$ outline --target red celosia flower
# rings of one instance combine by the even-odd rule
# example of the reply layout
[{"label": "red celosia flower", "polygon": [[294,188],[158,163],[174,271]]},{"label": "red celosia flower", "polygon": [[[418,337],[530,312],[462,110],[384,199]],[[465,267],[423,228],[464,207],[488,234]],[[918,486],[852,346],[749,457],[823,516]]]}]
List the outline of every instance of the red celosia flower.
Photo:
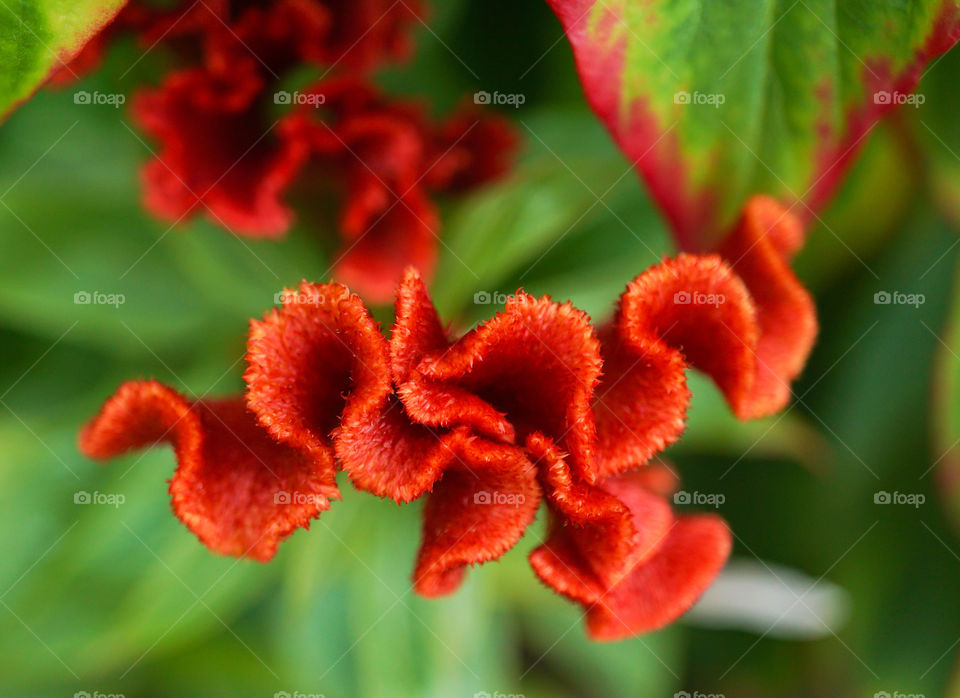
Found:
[{"label": "red celosia flower", "polygon": [[204,208],[209,218],[238,234],[259,237],[277,237],[288,231],[294,215],[284,202],[284,192],[297,176],[309,149],[328,175],[333,174],[346,191],[339,224],[343,245],[334,268],[337,277],[360,290],[373,302],[388,302],[404,268],[413,264],[429,276],[436,260],[439,217],[431,194],[442,191],[461,191],[499,177],[507,168],[517,139],[505,120],[465,108],[440,125],[431,124],[419,108],[388,99],[355,75],[325,80],[304,93],[309,103],[285,117],[275,134],[266,115],[272,102],[281,101],[280,80],[305,63],[363,71],[407,53],[406,33],[421,11],[419,2],[316,0],[211,0],[207,3],[185,3],[162,10],[134,2],[110,28],[91,43],[81,62],[93,65],[110,37],[129,29],[151,46],[162,41],[193,66],[168,75],[160,87],[135,94],[134,114],[141,127],[160,143],[160,153],[143,170],[145,207],[156,216],[175,223]]},{"label": "red celosia flower", "polygon": [[[176,513],[215,551],[269,558],[278,540],[322,510],[336,493],[333,474],[341,466],[357,488],[404,503],[425,495],[423,539],[414,571],[414,588],[426,597],[450,593],[460,585],[466,566],[498,558],[519,540],[543,499],[550,514],[550,535],[529,559],[542,582],[586,607],[588,632],[596,639],[614,639],[659,628],[687,610],[718,572],[730,551],[730,533],[716,516],[675,517],[667,501],[676,479],[647,460],[679,437],[689,401],[685,370],[692,365],[711,376],[738,415],[748,417],[782,407],[809,346],[780,316],[802,305],[790,292],[784,259],[793,247],[791,213],[755,199],[727,243],[746,263],[744,280],[718,255],[679,255],[647,270],[627,286],[613,321],[597,333],[582,311],[519,291],[495,317],[455,341],[445,332],[419,273],[409,269],[397,292],[395,328],[387,342],[359,298],[338,284],[304,284],[285,293],[283,307],[252,323],[248,354],[246,410],[236,401],[191,403],[154,382],[124,385],[81,436],[86,453],[102,458],[171,436],[180,464],[171,487]],[[294,505],[304,491],[325,497],[311,507],[294,506],[276,494],[292,490]],[[768,242],[757,233],[772,226],[777,231]]]},{"label": "red celosia flower", "polygon": [[134,100],[134,115],[141,127],[161,143],[160,153],[143,170],[145,206],[155,215],[174,223],[202,209],[211,220],[237,233],[254,236],[277,236],[286,232],[294,215],[282,200],[283,193],[300,168],[306,154],[305,149],[291,139],[277,139],[265,124],[255,99],[262,87],[261,79],[251,64],[239,64],[233,76],[217,76],[203,69],[193,69],[171,74],[160,88],[139,93]]}]

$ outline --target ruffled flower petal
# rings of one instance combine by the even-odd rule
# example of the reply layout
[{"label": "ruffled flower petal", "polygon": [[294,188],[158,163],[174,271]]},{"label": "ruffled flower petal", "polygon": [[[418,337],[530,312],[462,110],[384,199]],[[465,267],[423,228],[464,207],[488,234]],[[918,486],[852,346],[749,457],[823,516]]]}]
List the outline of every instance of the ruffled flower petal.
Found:
[{"label": "ruffled flower petal", "polygon": [[423,596],[433,597],[452,593],[461,583],[466,566],[499,558],[521,538],[527,526],[535,518],[541,497],[535,469],[521,449],[470,436],[468,430],[459,430],[444,441],[444,452],[447,456],[444,472],[424,507],[423,541],[414,573],[414,589]]},{"label": "ruffled flower petal", "polygon": [[758,196],[749,199],[737,227],[721,244],[719,251],[749,290],[757,311],[759,338],[755,349],[756,365],[755,378],[748,394],[736,408],[741,417],[759,417],[775,413],[787,405],[790,398],[790,383],[802,371],[816,338],[817,324],[815,304],[812,298],[793,273],[788,262],[804,242],[804,233],[801,221],[792,212],[770,197]]},{"label": "ruffled flower petal", "polygon": [[408,413],[420,423],[442,425],[469,424],[493,439],[510,440],[514,433],[519,441],[538,431],[554,439],[570,456],[579,475],[591,479],[595,453],[596,433],[591,405],[601,366],[600,347],[587,316],[568,303],[560,305],[546,297],[538,299],[521,292],[508,301],[504,311],[460,339],[447,350],[424,357],[415,371],[420,376],[398,387]]},{"label": "ruffled flower petal", "polygon": [[395,321],[390,340],[391,373],[395,383],[400,384],[412,377],[412,373],[425,355],[444,350],[450,345],[450,341],[428,292],[427,288],[419,271],[412,267],[405,270],[401,283],[398,288],[395,306]]},{"label": "ruffled flower petal", "polygon": [[673,621],[693,604],[721,569],[731,549],[730,533],[720,518],[710,515],[676,519],[663,495],[674,481],[659,468],[649,468],[605,479],[597,486],[574,482],[560,455],[549,442],[532,440],[529,448],[538,448],[548,467],[543,477],[547,500],[553,512],[550,538],[530,555],[531,564],[540,579],[554,590],[582,604],[587,612],[587,629],[593,640],[614,640],[655,630]]},{"label": "ruffled flower petal", "polygon": [[571,468],[564,455],[551,440],[538,434],[532,434],[527,443],[527,450],[537,463],[545,498],[551,509],[551,530],[548,540],[530,554],[530,563],[539,577],[557,591],[583,603],[592,603],[628,573],[633,562],[648,551],[669,526],[672,519],[667,505],[655,497],[648,497],[650,525],[641,529],[635,526],[628,506],[602,488],[579,479]]},{"label": "ruffled flower petal", "polygon": [[134,114],[141,127],[162,144],[157,157],[146,165],[143,171],[145,206],[155,215],[175,223],[202,208],[212,221],[242,235],[275,237],[286,233],[294,215],[283,201],[283,194],[307,156],[306,147],[294,139],[274,139],[252,102],[262,86],[256,71],[238,69],[236,74],[224,79],[198,68],[171,74],[159,89],[139,92],[134,101]]},{"label": "ruffled flower petal", "polygon": [[323,462],[333,463],[333,435],[336,430],[366,425],[384,409],[391,392],[386,341],[360,298],[340,284],[314,284],[303,282],[299,288],[284,291],[282,308],[269,311],[261,321],[252,320],[247,355],[248,367],[244,376],[247,386],[247,404],[270,434],[279,440],[313,454]]},{"label": "ruffled flower petal", "polygon": [[169,487],[175,514],[206,545],[218,553],[266,561],[273,557],[279,542],[300,527],[309,528],[309,521],[328,508],[331,500],[339,498],[332,467],[324,467],[302,451],[277,443],[257,423],[255,415],[246,409],[242,398],[191,401],[154,380],[124,383],[80,434],[79,449],[90,458],[104,459],[166,441],[173,446],[178,465]]},{"label": "ruffled flower petal", "polygon": [[590,606],[587,615],[587,630],[593,640],[613,641],[657,630],[673,622],[690,608],[714,580],[726,561],[731,547],[730,531],[722,519],[714,515],[698,515],[677,519],[655,554],[634,569],[621,583],[610,590],[596,603]]},{"label": "ruffled flower petal", "polygon": [[643,349],[632,348],[620,339],[615,326],[607,326],[599,332],[603,362],[603,376],[596,390],[593,407],[598,435],[598,455],[596,468],[600,478],[638,467],[676,441],[684,430],[691,394],[687,386],[685,372],[687,365],[681,353],[663,342],[650,341]]},{"label": "ruffled flower petal", "polygon": [[675,441],[683,431],[690,398],[684,371],[690,364],[712,376],[733,406],[741,405],[749,393],[756,370],[755,350],[759,333],[755,308],[746,287],[717,255],[679,255],[647,270],[628,285],[612,325],[601,332],[605,376],[597,390],[595,408],[599,440],[598,468],[602,477],[635,468]]}]

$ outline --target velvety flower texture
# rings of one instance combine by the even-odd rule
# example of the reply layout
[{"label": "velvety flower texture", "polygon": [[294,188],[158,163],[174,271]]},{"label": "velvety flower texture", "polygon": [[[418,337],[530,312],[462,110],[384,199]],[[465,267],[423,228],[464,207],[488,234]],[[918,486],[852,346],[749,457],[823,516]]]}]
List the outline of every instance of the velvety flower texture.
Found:
[{"label": "velvety flower texture", "polygon": [[529,557],[536,574],[547,586],[585,607],[589,635],[610,641],[663,627],[688,609],[721,569],[731,549],[731,533],[716,514],[676,516],[668,501],[677,479],[665,464],[649,461],[681,435],[690,398],[685,373],[692,367],[709,374],[739,417],[770,414],[788,403],[790,382],[804,364],[815,330],[812,304],[787,267],[786,257],[800,242],[796,219],[774,201],[756,197],[724,244],[725,256],[682,254],[646,270],[626,287],[612,320],[598,329],[575,307],[518,291],[500,313],[462,337],[451,337],[437,314],[420,273],[409,268],[397,289],[394,326],[387,340],[360,299],[341,284],[303,284],[285,292],[283,305],[250,325],[244,398],[191,401],[152,381],[124,384],[80,435],[81,450],[100,459],[162,440],[172,443],[179,463],[171,483],[174,511],[203,542],[218,552],[268,560],[280,540],[327,508],[338,495],[334,475],[341,468],[357,488],[402,504],[425,496],[423,536],[413,575],[414,590],[427,597],[449,594],[460,585],[467,566],[499,558],[519,540],[543,503],[549,516],[548,537]]},{"label": "velvety flower texture", "polygon": [[[379,0],[210,0],[181,3],[163,10],[134,0],[55,81],[62,83],[95,66],[110,38],[125,32],[136,34],[146,49],[163,43],[181,58],[181,66],[166,75],[159,86],[139,89],[132,101],[134,121],[158,144],[155,156],[142,170],[144,208],[174,225],[198,214],[237,235],[271,239],[286,235],[296,217],[285,196],[295,183],[307,202],[326,192],[317,183],[331,184],[344,196],[337,228],[342,242],[334,267],[336,277],[361,292],[369,302],[389,302],[405,267],[411,264],[431,276],[441,227],[434,196],[444,192],[463,192],[505,174],[518,140],[507,120],[471,106],[435,123],[419,108],[381,94],[371,84],[368,72],[385,63],[406,57],[410,49],[408,33],[421,14],[420,2]],[[290,75],[309,67],[322,75],[315,83],[299,91],[287,84]]]}]

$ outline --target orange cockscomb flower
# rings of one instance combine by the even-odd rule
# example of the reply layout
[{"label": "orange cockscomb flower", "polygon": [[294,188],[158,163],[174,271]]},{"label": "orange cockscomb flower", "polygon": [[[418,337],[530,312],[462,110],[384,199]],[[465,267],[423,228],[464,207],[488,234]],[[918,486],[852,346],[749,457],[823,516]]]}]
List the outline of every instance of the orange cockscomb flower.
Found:
[{"label": "orange cockscomb flower", "polygon": [[[164,439],[173,443],[180,464],[171,484],[175,512],[207,545],[220,552],[268,559],[280,539],[321,512],[337,495],[334,473],[342,468],[357,488],[402,504],[426,495],[422,541],[414,569],[414,590],[428,598],[456,591],[468,566],[497,559],[517,543],[544,502],[549,516],[549,536],[529,557],[535,572],[546,585],[586,607],[588,632],[596,639],[615,639],[656,629],[680,616],[713,580],[729,554],[732,539],[724,521],[713,515],[675,516],[667,500],[677,481],[668,468],[649,461],[681,436],[690,399],[685,372],[693,367],[711,376],[736,414],[745,418],[782,408],[809,349],[808,334],[798,335],[781,316],[805,305],[782,276],[788,245],[745,244],[763,216],[750,208],[728,244],[746,246],[734,264],[749,259],[744,279],[720,255],[680,255],[652,267],[628,284],[612,320],[597,330],[587,315],[572,306],[517,291],[500,313],[461,337],[452,337],[441,321],[419,272],[408,268],[398,288],[392,334],[386,339],[360,299],[338,284],[302,284],[283,293],[283,305],[252,324],[248,345],[245,400],[191,402],[155,382],[124,385],[82,434],[81,446],[87,454],[102,458]],[[277,498],[278,491],[317,494],[311,508],[298,497]]]}]

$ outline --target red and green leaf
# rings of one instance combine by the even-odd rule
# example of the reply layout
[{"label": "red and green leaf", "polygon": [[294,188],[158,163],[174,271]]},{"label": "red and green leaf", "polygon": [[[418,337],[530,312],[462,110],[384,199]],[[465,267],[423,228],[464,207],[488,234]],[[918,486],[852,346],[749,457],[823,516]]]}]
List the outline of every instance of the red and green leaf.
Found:
[{"label": "red and green leaf", "polygon": [[768,193],[811,214],[829,198],[860,144],[875,124],[898,101],[914,89],[929,61],[949,49],[960,35],[960,2],[956,0],[918,0],[908,3],[885,0],[798,0],[794,2],[720,2],[708,0],[548,0],[567,32],[588,99],[627,156],[641,172],[681,242],[687,249],[705,246],[729,226],[750,193]]},{"label": "red and green leaf", "polygon": [[0,111],[0,118],[29,97],[51,74],[69,62],[105,25],[111,21],[125,4],[127,0],[14,0],[0,5]]}]

